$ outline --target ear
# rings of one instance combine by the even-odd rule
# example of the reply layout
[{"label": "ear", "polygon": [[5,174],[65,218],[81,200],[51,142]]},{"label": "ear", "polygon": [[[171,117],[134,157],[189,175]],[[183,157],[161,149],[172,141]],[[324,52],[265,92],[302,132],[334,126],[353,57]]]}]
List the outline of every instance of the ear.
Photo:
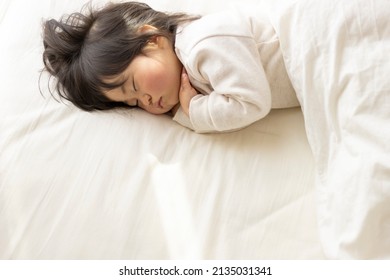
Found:
[{"label": "ear", "polygon": [[[151,32],[151,33],[158,30],[159,29],[151,25],[142,25],[138,30],[139,33],[146,33]],[[160,46],[161,42],[161,37],[163,36],[156,35],[151,37],[148,43],[149,45]]]}]

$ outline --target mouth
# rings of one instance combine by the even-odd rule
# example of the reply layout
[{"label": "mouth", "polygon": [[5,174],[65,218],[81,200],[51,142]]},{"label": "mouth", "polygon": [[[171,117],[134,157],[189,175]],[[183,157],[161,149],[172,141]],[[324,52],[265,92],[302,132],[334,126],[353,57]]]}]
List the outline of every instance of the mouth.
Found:
[{"label": "mouth", "polygon": [[163,108],[163,101],[161,96],[160,99],[159,99],[157,104],[158,108],[164,109]]}]

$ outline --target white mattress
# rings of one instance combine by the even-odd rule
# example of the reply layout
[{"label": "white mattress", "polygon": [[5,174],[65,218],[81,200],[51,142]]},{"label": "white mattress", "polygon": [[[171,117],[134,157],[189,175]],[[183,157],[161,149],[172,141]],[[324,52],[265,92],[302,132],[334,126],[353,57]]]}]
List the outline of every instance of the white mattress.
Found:
[{"label": "white mattress", "polygon": [[[318,259],[323,257],[317,230],[314,194],[313,159],[306,139],[302,114],[299,108],[272,112],[267,118],[239,132],[221,135],[198,135],[176,124],[166,116],[156,117],[141,111],[118,110],[109,112],[87,113],[54,101],[46,89],[46,77],[42,76],[41,87],[46,99],[41,96],[38,84],[42,47],[40,26],[43,18],[53,17],[79,10],[84,1],[62,1],[58,0],[28,1],[4,0],[0,7],[1,66],[0,85],[0,153],[0,258],[5,259],[267,259]],[[221,1],[171,1],[145,1],[157,9],[205,13],[221,9]],[[229,1],[223,4],[224,8],[235,2]]]},{"label": "white mattress", "polygon": [[[43,67],[42,60],[41,24],[43,18],[54,17],[79,10],[85,1],[44,0],[40,1],[4,0],[0,3],[0,222],[0,259],[321,259],[325,258],[319,236],[315,178],[315,158],[308,143],[303,116],[300,108],[272,111],[270,115],[245,129],[234,133],[200,135],[178,125],[166,116],[153,116],[141,111],[120,109],[107,112],[87,113],[49,98],[45,75],[41,79],[42,97],[38,86],[39,70]],[[181,1],[177,0],[155,1],[144,1],[162,11],[189,11],[193,13],[207,13],[238,4],[254,4],[256,0],[236,1]]]}]

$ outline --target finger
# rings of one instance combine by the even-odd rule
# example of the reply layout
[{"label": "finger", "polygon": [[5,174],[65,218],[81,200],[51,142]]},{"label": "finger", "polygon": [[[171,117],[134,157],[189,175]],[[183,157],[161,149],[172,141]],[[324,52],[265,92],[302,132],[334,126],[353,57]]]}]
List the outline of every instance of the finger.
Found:
[{"label": "finger", "polygon": [[187,88],[191,86],[190,83],[189,78],[187,73],[182,73],[181,78],[182,78],[181,81],[181,85],[184,89],[184,87]]}]

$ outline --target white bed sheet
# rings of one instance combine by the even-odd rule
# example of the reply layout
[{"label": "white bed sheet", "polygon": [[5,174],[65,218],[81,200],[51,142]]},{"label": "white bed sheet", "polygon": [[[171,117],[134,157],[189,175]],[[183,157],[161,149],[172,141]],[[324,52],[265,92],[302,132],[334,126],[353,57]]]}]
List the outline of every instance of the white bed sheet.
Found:
[{"label": "white bed sheet", "polygon": [[[136,110],[117,110],[108,112],[88,113],[56,102],[46,93],[44,76],[41,84],[45,99],[39,94],[38,83],[42,49],[40,24],[43,18],[58,17],[66,12],[78,11],[85,1],[45,0],[41,1],[3,0],[0,5],[0,134],[0,259],[320,259],[324,258],[318,236],[315,199],[313,158],[306,138],[302,114],[299,108],[273,111],[268,117],[239,132],[217,135],[198,135],[176,124],[166,116],[158,117]],[[206,13],[239,3],[254,3],[258,1],[169,1],[144,1],[161,10],[177,10]]]}]

